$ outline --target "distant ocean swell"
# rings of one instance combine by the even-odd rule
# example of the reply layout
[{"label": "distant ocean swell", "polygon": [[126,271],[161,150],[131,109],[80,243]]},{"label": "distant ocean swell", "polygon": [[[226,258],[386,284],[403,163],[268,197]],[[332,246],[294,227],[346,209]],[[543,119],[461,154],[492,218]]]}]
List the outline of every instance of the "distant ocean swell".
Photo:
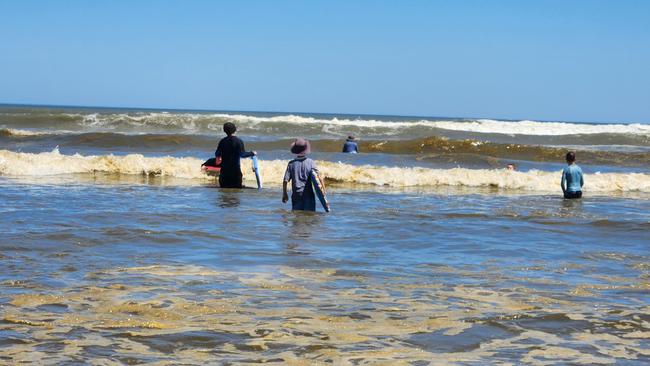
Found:
[{"label": "distant ocean swell", "polygon": [[[568,149],[548,146],[484,142],[472,139],[456,140],[433,136],[428,137],[404,140],[360,140],[360,149],[364,152],[419,155],[425,159],[441,155],[448,156],[468,155],[471,161],[471,155],[481,158],[491,158],[548,162],[562,161],[564,155]],[[192,148],[205,150],[208,155],[215,149],[219,136],[209,135],[175,134],[130,134],[107,132],[75,133],[65,132],[54,132],[50,133],[16,129],[0,129],[0,142],[7,141],[33,142],[45,146],[61,146],[69,149],[82,148],[113,148],[117,150],[126,147],[136,147],[142,151],[161,151],[180,150]],[[650,149],[639,151],[584,150],[579,147],[573,150],[579,151],[581,163],[623,166],[646,166],[650,160]],[[258,150],[286,150],[290,143],[290,138],[270,141],[256,141],[247,143],[247,147]],[[311,141],[315,151],[326,152],[341,152],[341,140],[321,139]]]},{"label": "distant ocean swell", "polygon": [[253,134],[287,134],[344,136],[349,133],[364,135],[417,135],[422,133],[433,134],[437,131],[458,131],[487,134],[550,136],[612,134],[636,135],[646,137],[650,136],[650,125],[642,124],[592,124],[582,123],[522,121],[510,121],[483,119],[454,119],[448,120],[405,118],[391,120],[389,116],[376,119],[372,117],[352,118],[297,115],[273,115],[259,116],[242,114],[218,113],[139,112],[125,113],[66,113],[58,111],[34,109],[25,111],[8,111],[0,112],[0,124],[9,127],[48,128],[57,128],[77,130],[142,131],[169,131],[194,133],[201,132],[220,132],[223,123],[229,121],[237,123],[242,131]]},{"label": "distant ocean swell", "polygon": [[51,135],[61,134],[68,133],[74,133],[71,131],[61,131],[57,133],[50,132],[46,131],[38,131],[28,130],[9,128],[0,128],[0,137],[7,137],[18,138],[30,136]]},{"label": "distant ocean swell", "polygon": [[[486,187],[510,190],[520,190],[536,192],[554,192],[558,190],[559,180],[559,172],[536,171],[514,172],[501,169],[468,169],[462,168],[442,169],[388,167],[366,165],[362,166],[322,161],[318,161],[319,168],[327,181],[343,184],[357,184],[396,187],[434,187],[439,186]],[[0,175],[12,177],[103,173],[110,174],[145,175],[156,175],[194,180],[214,179],[205,175],[200,169],[201,160],[195,158],[147,157],[137,154],[121,156],[105,155],[94,156],[72,155],[64,155],[55,150],[51,152],[32,154],[0,150]],[[637,192],[650,193],[650,175],[639,173],[604,173],[586,175],[585,190],[589,192]],[[283,160],[261,160],[261,173],[267,185],[276,187],[280,185],[287,161]],[[242,169],[246,180],[253,181],[249,159],[242,160]]]}]

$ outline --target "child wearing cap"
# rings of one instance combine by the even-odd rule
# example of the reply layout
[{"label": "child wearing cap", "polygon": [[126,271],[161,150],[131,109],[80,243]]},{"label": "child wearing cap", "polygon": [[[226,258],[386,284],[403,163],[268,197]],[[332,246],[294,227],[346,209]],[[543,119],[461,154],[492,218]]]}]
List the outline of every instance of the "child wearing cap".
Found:
[{"label": "child wearing cap", "polygon": [[309,141],[298,137],[291,145],[291,153],[296,154],[296,158],[289,162],[284,176],[283,185],[283,195],[282,202],[286,203],[288,199],[287,185],[290,180],[292,183],[292,193],[291,197],[292,203],[292,210],[315,211],[316,209],[315,195],[313,189],[310,176],[312,171],[317,169],[314,161],[306,156],[310,151],[310,146]]}]

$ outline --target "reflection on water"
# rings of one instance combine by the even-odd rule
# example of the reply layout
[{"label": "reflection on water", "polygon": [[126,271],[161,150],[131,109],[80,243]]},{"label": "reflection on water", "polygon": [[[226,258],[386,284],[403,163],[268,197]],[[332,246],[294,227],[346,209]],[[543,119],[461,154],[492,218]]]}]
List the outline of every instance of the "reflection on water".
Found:
[{"label": "reflection on water", "polygon": [[238,189],[220,189],[220,194],[216,197],[218,197],[218,202],[219,207],[224,208],[234,208],[239,207],[241,201],[239,196],[243,193]]},{"label": "reflection on water", "polygon": [[306,211],[293,211],[290,213],[283,215],[283,222],[289,229],[289,233],[288,238],[297,241],[307,241],[313,234],[313,229],[321,223],[321,219],[322,213]]},{"label": "reflection on water", "polygon": [[582,207],[583,201],[582,199],[561,199],[562,207],[562,211],[567,212],[578,212],[582,211]]},{"label": "reflection on water", "polygon": [[304,247],[311,242],[312,236],[317,235],[313,232],[320,227],[323,213],[304,211],[293,211],[282,215],[282,219],[284,226],[288,228],[287,237],[285,241],[286,253],[289,255],[305,255],[311,252]]}]

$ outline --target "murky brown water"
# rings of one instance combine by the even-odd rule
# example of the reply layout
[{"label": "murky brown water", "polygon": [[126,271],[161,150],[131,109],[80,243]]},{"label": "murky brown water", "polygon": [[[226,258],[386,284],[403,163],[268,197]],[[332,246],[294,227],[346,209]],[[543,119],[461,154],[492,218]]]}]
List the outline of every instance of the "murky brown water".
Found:
[{"label": "murky brown water", "polygon": [[[2,107],[0,113],[0,365],[203,365],[207,364],[348,365],[650,365],[650,185],[647,125],[607,125],[531,122],[414,120],[408,117],[288,116],[261,113],[249,115],[211,113]],[[314,157],[327,181],[332,214],[297,214],[281,203],[280,183],[290,155],[285,147],[295,133],[313,140]],[[236,121],[248,148],[258,149],[265,190],[220,190],[198,167],[211,154],[223,121]],[[578,151],[586,181],[584,198],[576,202],[559,198],[561,156],[570,144]],[[342,137],[354,132],[361,140],[362,154],[338,154]],[[246,181],[254,185],[249,161],[242,161]],[[503,168],[514,159],[518,171]]]}]

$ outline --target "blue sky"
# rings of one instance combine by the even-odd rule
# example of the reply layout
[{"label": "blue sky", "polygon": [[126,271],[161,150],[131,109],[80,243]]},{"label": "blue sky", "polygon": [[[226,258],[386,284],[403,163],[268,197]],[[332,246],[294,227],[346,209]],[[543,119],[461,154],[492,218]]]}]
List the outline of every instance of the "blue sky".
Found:
[{"label": "blue sky", "polygon": [[650,122],[650,1],[369,1],[68,1],[0,0],[0,103],[12,103],[315,112],[417,115],[582,121]]}]

